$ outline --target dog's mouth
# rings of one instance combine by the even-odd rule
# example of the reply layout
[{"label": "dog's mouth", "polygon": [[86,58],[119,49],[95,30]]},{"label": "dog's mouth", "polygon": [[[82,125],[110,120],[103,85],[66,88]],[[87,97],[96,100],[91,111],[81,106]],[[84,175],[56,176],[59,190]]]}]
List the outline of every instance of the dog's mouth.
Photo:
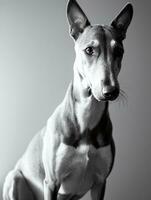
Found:
[{"label": "dog's mouth", "polygon": [[88,89],[88,95],[91,96],[92,94],[90,86]]},{"label": "dog's mouth", "polygon": [[94,98],[95,99],[100,102],[101,101],[112,101],[116,100],[119,95],[119,87],[118,83],[116,86],[102,86],[101,89],[95,88],[93,88],[91,82],[89,81],[85,78],[86,79],[83,79],[86,85],[85,90],[86,88],[87,93],[86,91],[87,95],[85,96],[89,97],[93,96]]},{"label": "dog's mouth", "polygon": [[102,94],[96,94],[89,86],[88,90],[88,94],[89,96],[93,96],[96,100],[100,102],[101,101],[113,101],[117,99],[119,95],[119,89],[118,88],[112,92],[106,92],[105,94],[101,93]]}]

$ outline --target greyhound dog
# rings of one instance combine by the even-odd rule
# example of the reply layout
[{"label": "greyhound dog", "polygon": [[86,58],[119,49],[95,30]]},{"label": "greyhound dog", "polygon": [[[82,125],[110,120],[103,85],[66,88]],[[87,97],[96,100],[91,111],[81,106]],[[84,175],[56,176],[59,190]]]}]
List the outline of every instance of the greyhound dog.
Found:
[{"label": "greyhound dog", "polygon": [[3,200],[77,200],[82,198],[90,189],[92,200],[103,200],[104,196],[107,178],[111,171],[113,166],[115,154],[115,147],[112,135],[112,124],[109,116],[108,107],[109,102],[114,100],[120,95],[120,87],[118,81],[118,75],[120,71],[122,58],[124,51],[122,42],[125,38],[127,29],[131,21],[133,13],[133,6],[129,3],[126,5],[109,26],[105,25],[91,25],[87,17],[80,7],[76,0],[69,0],[67,7],[67,17],[70,30],[70,34],[75,43],[75,48],[76,56],[74,64],[74,77],[68,88],[64,99],[48,120],[46,125],[32,140],[23,156],[17,163],[14,169],[10,171],[6,178],[3,189]]}]

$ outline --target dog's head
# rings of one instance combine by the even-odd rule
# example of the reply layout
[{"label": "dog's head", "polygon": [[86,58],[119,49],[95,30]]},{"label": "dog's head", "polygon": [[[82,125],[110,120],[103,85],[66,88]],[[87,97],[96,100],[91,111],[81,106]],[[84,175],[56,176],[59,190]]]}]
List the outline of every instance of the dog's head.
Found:
[{"label": "dog's head", "polygon": [[111,23],[109,26],[99,25],[91,25],[88,19],[76,1],[77,0],[69,0],[67,7],[67,16],[69,24],[70,30],[70,34],[75,42],[76,59],[75,60],[75,67],[78,72],[80,77],[87,83],[86,87],[90,90],[92,94],[98,101],[103,100],[115,100],[118,96],[120,90],[118,80],[118,75],[120,71],[121,67],[121,63],[124,51],[123,45],[123,41],[126,36],[127,29],[131,21],[133,14],[133,9],[132,4],[128,3]]}]

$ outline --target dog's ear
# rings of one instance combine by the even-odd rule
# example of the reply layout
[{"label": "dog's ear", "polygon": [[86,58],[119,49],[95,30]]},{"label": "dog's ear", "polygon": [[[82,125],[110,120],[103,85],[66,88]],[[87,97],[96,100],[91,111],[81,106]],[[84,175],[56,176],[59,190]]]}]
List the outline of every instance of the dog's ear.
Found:
[{"label": "dog's ear", "polygon": [[70,0],[68,1],[67,10],[67,18],[69,23],[70,29],[70,35],[76,40],[78,38],[79,34],[83,32],[86,27],[90,25],[90,23],[85,14],[80,7],[76,1],[77,0]]},{"label": "dog's ear", "polygon": [[126,32],[129,25],[132,19],[133,15],[133,8],[132,4],[128,3],[121,11],[116,18],[112,21],[111,26],[115,28],[119,33],[121,35],[121,39],[124,39],[126,36]]}]

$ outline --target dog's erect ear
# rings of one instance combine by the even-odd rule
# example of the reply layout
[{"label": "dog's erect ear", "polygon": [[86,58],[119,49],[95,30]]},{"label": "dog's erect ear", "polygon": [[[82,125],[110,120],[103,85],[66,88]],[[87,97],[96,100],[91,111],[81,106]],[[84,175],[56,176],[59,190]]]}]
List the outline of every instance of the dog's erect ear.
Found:
[{"label": "dog's erect ear", "polygon": [[77,0],[70,0],[68,1],[67,10],[67,16],[70,28],[70,35],[76,40],[78,38],[79,34],[83,32],[86,27],[90,25],[90,23],[87,18],[85,14],[80,7],[76,1]]},{"label": "dog's erect ear", "polygon": [[111,25],[113,27],[121,34],[121,37],[123,40],[126,36],[126,32],[129,25],[132,19],[133,15],[133,8],[132,4],[128,3],[122,10],[118,15],[112,22]]}]

